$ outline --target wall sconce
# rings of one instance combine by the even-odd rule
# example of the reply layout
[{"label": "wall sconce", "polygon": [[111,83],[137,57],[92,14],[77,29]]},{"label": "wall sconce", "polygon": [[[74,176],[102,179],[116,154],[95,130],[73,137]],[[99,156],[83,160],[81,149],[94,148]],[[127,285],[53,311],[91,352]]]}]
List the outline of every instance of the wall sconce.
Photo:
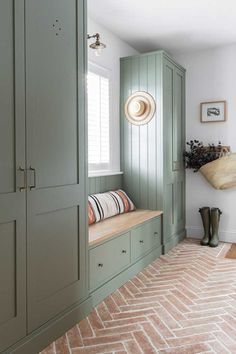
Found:
[{"label": "wall sconce", "polygon": [[106,45],[100,42],[100,34],[98,33],[91,35],[88,34],[87,37],[87,39],[96,38],[96,41],[88,46],[92,49],[95,49],[95,54],[96,56],[100,56],[100,55],[102,51],[102,49],[105,49],[106,47]]}]

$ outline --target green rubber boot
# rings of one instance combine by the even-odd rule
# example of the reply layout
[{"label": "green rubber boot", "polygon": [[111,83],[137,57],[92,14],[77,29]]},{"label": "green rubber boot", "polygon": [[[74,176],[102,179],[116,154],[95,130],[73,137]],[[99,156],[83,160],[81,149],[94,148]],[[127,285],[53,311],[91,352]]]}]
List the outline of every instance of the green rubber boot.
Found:
[{"label": "green rubber boot", "polygon": [[210,247],[217,247],[219,243],[219,226],[220,216],[222,213],[220,209],[218,208],[212,208],[211,211],[211,216],[212,232],[212,236],[210,241],[209,244]]},{"label": "green rubber boot", "polygon": [[204,229],[204,236],[201,241],[201,245],[205,246],[209,245],[210,239],[211,239],[210,222],[210,208],[208,207],[203,207],[199,209],[199,211],[201,215],[203,225]]}]

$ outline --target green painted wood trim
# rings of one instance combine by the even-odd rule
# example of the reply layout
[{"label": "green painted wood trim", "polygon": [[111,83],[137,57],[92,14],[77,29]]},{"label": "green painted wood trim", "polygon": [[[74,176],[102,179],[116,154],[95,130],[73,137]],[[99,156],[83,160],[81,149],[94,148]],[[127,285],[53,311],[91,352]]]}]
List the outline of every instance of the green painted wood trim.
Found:
[{"label": "green painted wood trim", "polygon": [[[83,178],[85,197],[85,201],[84,220],[85,246],[84,253],[85,251],[85,262],[86,266],[85,275],[85,288],[88,295],[89,289],[89,248],[88,225],[88,218],[87,197],[89,188],[88,173],[88,122],[86,118],[88,114],[87,111],[87,89],[86,91],[87,83],[88,61],[88,44],[87,35],[88,31],[87,26],[88,13],[87,6],[87,0],[83,0],[78,2],[77,9],[78,7],[78,17],[81,11],[82,15],[80,17],[80,26],[78,35],[82,36],[83,46],[83,71],[80,78],[83,82],[84,89],[82,92],[82,109],[80,112],[83,123],[83,129],[84,135],[83,139],[84,147],[84,155]],[[78,68],[80,64],[78,61]]]},{"label": "green painted wood trim", "polygon": [[89,177],[88,180],[88,194],[102,193],[108,191],[113,190],[122,189],[123,185],[123,177],[120,173],[119,175],[103,176],[97,177]]},{"label": "green painted wood trim", "polygon": [[98,289],[91,293],[92,306],[94,307],[106,298],[106,297],[117,289],[133,277],[145,267],[147,266],[162,254],[162,246],[161,246],[153,250],[152,251],[125,270],[113,278],[105,284]]}]

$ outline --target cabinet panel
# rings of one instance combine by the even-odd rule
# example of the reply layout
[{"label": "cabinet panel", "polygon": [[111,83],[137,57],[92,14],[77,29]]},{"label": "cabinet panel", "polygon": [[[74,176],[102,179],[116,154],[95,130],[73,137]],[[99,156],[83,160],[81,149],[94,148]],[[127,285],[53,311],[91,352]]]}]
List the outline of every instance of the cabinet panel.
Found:
[{"label": "cabinet panel", "polygon": [[130,261],[130,233],[128,232],[114,239],[100,245],[90,250],[90,290],[94,290],[100,285],[104,283],[114,275],[121,271],[125,267],[129,265]]},{"label": "cabinet panel", "polygon": [[69,0],[25,0],[26,26],[26,108],[28,180],[29,188],[27,203],[28,221],[27,246],[28,266],[28,332],[32,331],[62,311],[86,297],[88,291],[86,281],[86,252],[87,248],[86,225],[86,196],[85,139],[86,135],[84,117],[85,98],[84,87],[85,67],[86,63],[83,49],[86,36],[84,32],[84,22],[79,20],[83,18],[83,1]]},{"label": "cabinet panel", "polygon": [[25,136],[24,132],[25,126],[24,103],[24,1],[2,0],[0,4],[0,98],[0,215],[0,353],[18,340],[25,336],[26,332],[26,306],[25,302],[26,296],[26,260],[26,192],[20,192],[18,187],[24,183],[23,173],[19,171],[19,166],[25,167]]},{"label": "cabinet panel", "polygon": [[0,105],[1,109],[0,130],[0,159],[1,163],[0,174],[0,193],[14,192],[15,172],[15,164],[14,160],[15,156],[15,139],[14,135],[15,119],[15,115],[14,108],[15,104],[14,99],[14,17],[12,16],[13,12],[14,1],[5,0],[0,2],[0,54],[1,52],[0,60]]},{"label": "cabinet panel", "polygon": [[164,197],[163,201],[164,217],[164,231],[163,235],[164,239],[164,242],[173,236],[174,230],[175,217],[174,212],[174,194],[175,190],[173,169],[174,165],[173,160],[175,152],[174,145],[173,137],[174,119],[174,65],[165,58],[163,61],[163,118],[164,150],[164,157],[163,161],[164,167]]},{"label": "cabinet panel", "polygon": [[183,155],[185,148],[185,90],[184,73],[175,66],[174,83],[174,99],[175,105],[173,131],[173,144],[174,148],[173,153],[173,169],[175,178],[174,189],[175,187],[174,195],[174,199],[175,221],[174,230],[175,234],[182,233],[185,227],[185,168],[183,159]]},{"label": "cabinet panel", "polygon": [[4,323],[10,320],[15,317],[16,310],[15,301],[15,292],[16,294],[15,283],[16,279],[15,274],[15,259],[16,243],[15,222],[9,222],[0,224],[0,280],[0,284],[5,284],[1,287],[0,294],[0,301],[1,305],[0,312],[0,326]]},{"label": "cabinet panel", "polygon": [[136,228],[131,231],[131,244],[132,256],[132,260],[135,260],[141,257],[153,248],[158,246],[161,245],[161,220],[162,219],[158,218],[155,219],[144,224]]},{"label": "cabinet panel", "polygon": [[[79,266],[78,251],[78,222],[79,214],[76,207],[75,207],[38,214],[35,220],[35,238],[31,256],[34,260],[29,271],[32,276],[33,288],[35,291],[35,297],[38,302],[54,294],[73,283],[78,279]],[[39,283],[41,287],[37,287]],[[41,245],[45,246],[42,249]]]},{"label": "cabinet panel", "polygon": [[163,129],[164,139],[164,173],[168,181],[168,182],[172,181],[173,159],[174,150],[173,139],[174,110],[174,66],[168,61],[164,59],[164,65],[163,74],[164,78],[163,83],[163,115],[164,125]]},{"label": "cabinet panel", "polygon": [[165,240],[166,240],[172,236],[173,234],[175,218],[174,212],[175,208],[175,204],[174,193],[175,189],[174,184],[175,183],[165,184],[165,191],[164,208],[165,212],[164,225],[164,236]]},{"label": "cabinet panel", "polygon": [[179,170],[184,168],[183,163],[184,139],[185,124],[184,119],[185,119],[184,112],[184,73],[179,70],[175,67],[174,80],[174,111],[173,134],[173,170]]},{"label": "cabinet panel", "polygon": [[179,179],[177,177],[176,180],[176,217],[178,225],[178,230],[181,230],[185,225],[184,226],[185,216],[185,199],[184,201],[185,195],[185,184],[184,177],[182,174]]},{"label": "cabinet panel", "polygon": [[27,91],[27,117],[31,117],[27,122],[29,150],[28,159],[37,169],[37,188],[43,188],[77,183],[77,176],[78,166],[77,161],[78,155],[77,142],[77,94],[77,41],[76,0],[44,0],[38,1],[32,0],[26,2],[26,15]]}]

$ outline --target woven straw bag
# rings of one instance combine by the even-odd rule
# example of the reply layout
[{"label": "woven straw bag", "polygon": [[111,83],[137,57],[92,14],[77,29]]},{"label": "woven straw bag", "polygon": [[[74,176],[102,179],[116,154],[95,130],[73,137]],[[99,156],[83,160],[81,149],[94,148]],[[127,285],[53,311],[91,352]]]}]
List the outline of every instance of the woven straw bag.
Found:
[{"label": "woven straw bag", "polygon": [[206,164],[199,169],[202,174],[212,186],[216,189],[220,189],[220,190],[232,188],[236,187],[236,153],[233,153],[228,156],[225,156]]}]

